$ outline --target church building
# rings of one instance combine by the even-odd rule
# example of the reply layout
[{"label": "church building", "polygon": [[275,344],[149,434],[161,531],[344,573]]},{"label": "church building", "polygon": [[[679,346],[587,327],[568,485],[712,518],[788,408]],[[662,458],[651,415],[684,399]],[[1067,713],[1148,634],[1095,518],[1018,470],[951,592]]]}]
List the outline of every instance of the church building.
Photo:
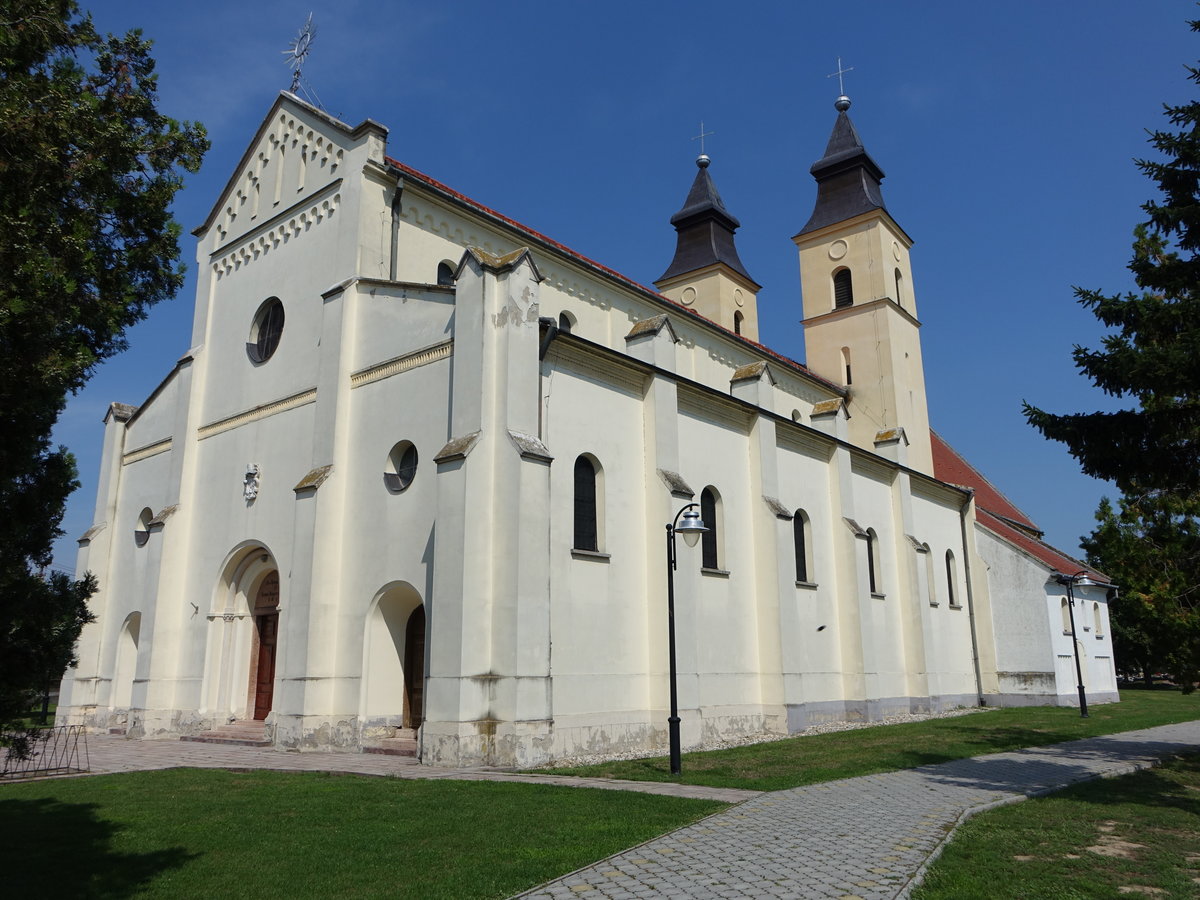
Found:
[{"label": "church building", "polygon": [[[530,766],[583,754],[665,751],[670,700],[666,525],[697,511],[706,529],[694,549],[679,541],[673,570],[678,701],[684,749],[744,735],[786,735],[816,723],[988,704],[1075,703],[1078,679],[1092,702],[1117,700],[1104,576],[1043,543],[1037,526],[929,428],[910,237],[883,204],[881,168],[864,149],[841,96],[826,152],[814,165],[815,207],[794,238],[800,263],[805,365],[759,343],[756,283],[734,245],[739,222],[722,201],[703,153],[690,192],[674,217],[677,251],[651,290],[388,156],[386,128],[370,119],[352,128],[285,91],[263,121],[197,235],[198,276],[191,346],[139,407],[111,404],[93,525],[81,539],[78,569],[98,576],[94,613],[63,682],[58,720],[143,739],[242,740],[291,749],[407,752],[430,764]],[[1077,576],[1069,604],[1061,576]]]}]

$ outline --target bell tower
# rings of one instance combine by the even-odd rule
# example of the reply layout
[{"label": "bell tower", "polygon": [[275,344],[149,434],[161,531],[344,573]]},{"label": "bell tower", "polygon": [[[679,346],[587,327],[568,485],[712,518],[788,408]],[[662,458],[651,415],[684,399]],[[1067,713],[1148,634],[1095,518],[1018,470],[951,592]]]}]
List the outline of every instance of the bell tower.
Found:
[{"label": "bell tower", "polygon": [[793,239],[799,249],[807,366],[814,372],[849,389],[850,441],[873,451],[878,443],[896,443],[897,429],[903,429],[907,445],[902,462],[919,471],[933,473],[920,337],[909,253],[912,241],[887,211],[881,193],[882,170],[866,151],[848,114],[850,99],[843,94],[834,102],[838,115],[824,155],[810,168],[818,187],[816,203],[809,221]]},{"label": "bell tower", "polygon": [[703,151],[695,162],[699,170],[683,206],[670,220],[677,230],[677,246],[674,258],[663,275],[653,283],[663,295],[692,309],[726,328],[751,340],[758,341],[756,296],[761,286],[750,277],[738,255],[733,236],[740,223],[725,207],[708,170],[711,160]]}]

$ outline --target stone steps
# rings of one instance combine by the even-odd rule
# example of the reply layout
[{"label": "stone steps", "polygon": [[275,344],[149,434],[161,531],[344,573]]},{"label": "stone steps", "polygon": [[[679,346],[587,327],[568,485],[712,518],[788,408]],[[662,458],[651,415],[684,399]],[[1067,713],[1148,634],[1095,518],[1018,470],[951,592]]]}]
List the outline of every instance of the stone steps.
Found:
[{"label": "stone steps", "polygon": [[415,760],[417,753],[416,729],[408,728],[397,728],[393,737],[371,739],[363,743],[362,752],[369,754],[378,754],[411,758]]},{"label": "stone steps", "polygon": [[266,737],[266,722],[255,720],[239,720],[196,735],[181,736],[181,741],[260,747],[268,747],[272,744]]}]

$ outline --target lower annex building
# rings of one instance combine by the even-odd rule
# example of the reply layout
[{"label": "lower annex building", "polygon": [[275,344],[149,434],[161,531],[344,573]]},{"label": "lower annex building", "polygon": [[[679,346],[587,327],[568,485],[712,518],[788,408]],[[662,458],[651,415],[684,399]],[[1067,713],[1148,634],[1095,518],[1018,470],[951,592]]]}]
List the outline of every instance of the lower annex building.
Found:
[{"label": "lower annex building", "polygon": [[[977,704],[1077,703],[1066,595],[1052,575],[1088,569],[1041,542],[1036,526],[929,429],[909,238],[883,205],[880,168],[862,146],[842,99],[826,153],[812,168],[818,191],[812,216],[794,238],[800,256],[806,366],[758,344],[757,285],[737,255],[737,222],[720,198],[703,155],[685,205],[670,219],[678,234],[677,253],[652,291],[387,156],[387,129],[370,120],[352,128],[286,92],[273,105],[205,222],[196,230],[199,271],[191,347],[140,407],[111,404],[93,527],[82,537],[77,570],[95,572],[100,585],[74,667],[63,679],[59,720],[146,739],[192,736],[233,724],[280,748],[377,748],[405,740],[425,763],[532,765],[570,756],[666,748],[669,699],[664,525],[694,502],[709,530],[694,550],[679,545],[676,576],[679,703],[684,747],[744,734],[796,732],[813,723]],[[1089,701],[1116,700],[1104,576],[1087,572],[1098,585],[1076,587],[1079,646]]]}]

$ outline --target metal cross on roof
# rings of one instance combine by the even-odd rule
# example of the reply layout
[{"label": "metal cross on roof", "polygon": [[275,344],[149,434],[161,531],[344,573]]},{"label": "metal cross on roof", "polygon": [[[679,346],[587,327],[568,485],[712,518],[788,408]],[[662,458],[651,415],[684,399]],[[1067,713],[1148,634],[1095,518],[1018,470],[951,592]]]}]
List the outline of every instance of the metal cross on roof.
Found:
[{"label": "metal cross on roof", "polygon": [[838,57],[838,70],[834,73],[830,73],[827,77],[833,77],[836,75],[839,79],[839,95],[845,95],[843,79],[843,75],[848,72],[854,70],[854,67],[844,68],[842,66],[842,61],[840,57]]},{"label": "metal cross on roof", "polygon": [[704,129],[704,124],[702,120],[700,123],[700,133],[697,135],[692,137],[691,140],[700,140],[700,146],[701,156],[706,155],[705,152],[704,139],[708,136],[712,136],[716,132],[706,132]]}]

